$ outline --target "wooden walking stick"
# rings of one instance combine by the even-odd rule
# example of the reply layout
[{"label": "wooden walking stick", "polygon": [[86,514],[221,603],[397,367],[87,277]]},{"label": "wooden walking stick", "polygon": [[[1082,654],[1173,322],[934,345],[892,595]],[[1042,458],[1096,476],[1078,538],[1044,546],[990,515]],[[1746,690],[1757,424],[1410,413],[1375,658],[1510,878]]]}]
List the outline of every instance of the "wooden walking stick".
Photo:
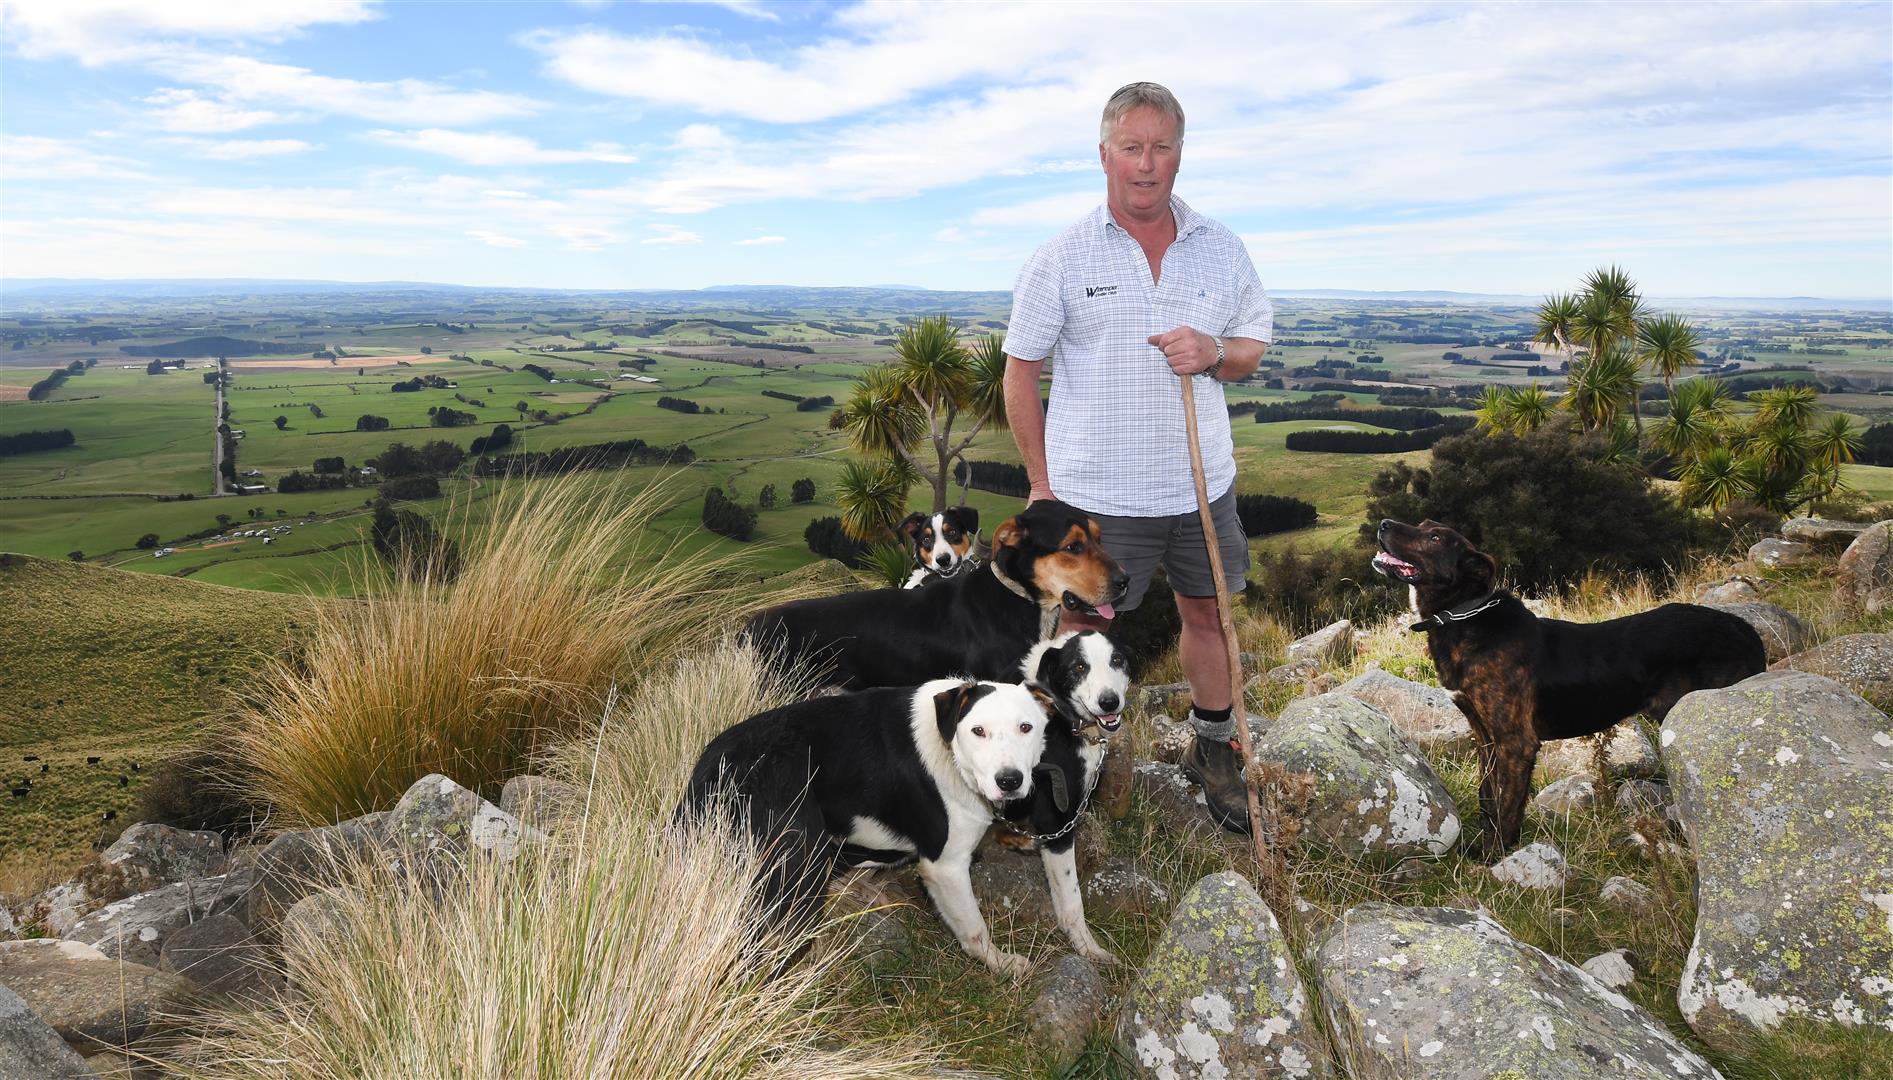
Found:
[{"label": "wooden walking stick", "polygon": [[1260,871],[1277,880],[1265,883],[1263,892],[1284,924],[1293,913],[1286,897],[1274,895],[1286,883],[1285,866],[1267,844],[1257,777],[1258,767],[1252,758],[1241,665],[1233,615],[1207,489],[1200,445],[1194,394],[1194,373],[1180,376],[1184,417],[1197,504],[1208,554],[1229,673],[1232,706],[1246,787],[1250,828]]}]

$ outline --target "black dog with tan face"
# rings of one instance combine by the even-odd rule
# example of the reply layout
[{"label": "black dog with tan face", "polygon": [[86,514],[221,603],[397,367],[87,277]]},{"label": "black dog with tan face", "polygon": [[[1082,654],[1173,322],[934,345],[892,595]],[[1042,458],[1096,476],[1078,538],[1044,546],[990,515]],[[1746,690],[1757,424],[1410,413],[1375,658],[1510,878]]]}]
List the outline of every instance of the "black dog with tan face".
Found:
[{"label": "black dog with tan face", "polygon": [[1474,732],[1480,756],[1480,814],[1484,856],[1499,855],[1517,844],[1537,753],[1541,742],[1597,734],[1640,712],[1660,724],[1676,701],[1693,690],[1725,687],[1766,669],[1765,649],[1757,632],[1740,617],[1696,604],[1667,604],[1653,610],[1589,625],[1535,616],[1517,597],[1497,585],[1497,563],[1454,530],[1429,519],[1416,527],[1387,519],[1378,528],[1375,570],[1411,587],[1420,622],[1411,629],[1428,634],[1429,651],[1441,685],[1451,691]]},{"label": "black dog with tan face", "polygon": [[760,650],[831,671],[829,683],[850,690],[884,686],[909,686],[952,674],[999,680],[1016,679],[1020,660],[1034,644],[1049,636],[1060,608],[1109,616],[1128,588],[1128,576],[1099,543],[1099,526],[1080,510],[1060,501],[1035,502],[994,529],[992,558],[974,570],[918,589],[880,589],[792,602],[763,611],[751,620],[744,633]]}]

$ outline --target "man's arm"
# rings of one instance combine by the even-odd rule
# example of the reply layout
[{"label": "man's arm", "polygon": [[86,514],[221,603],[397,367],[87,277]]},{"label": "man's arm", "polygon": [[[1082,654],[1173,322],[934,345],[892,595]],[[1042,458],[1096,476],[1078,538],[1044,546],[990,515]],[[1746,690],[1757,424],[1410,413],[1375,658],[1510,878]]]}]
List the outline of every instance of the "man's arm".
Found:
[{"label": "man's arm", "polygon": [[1044,410],[1039,390],[1042,363],[1009,355],[1003,385],[1007,421],[1019,450],[1030,484],[1029,502],[1056,498],[1049,485],[1044,442]]},{"label": "man's arm", "polygon": [[[1162,350],[1173,372],[1181,376],[1205,371],[1215,363],[1217,350],[1214,338],[1187,326],[1181,326],[1167,333],[1148,337],[1148,343]],[[1231,382],[1244,378],[1256,371],[1267,344],[1256,339],[1238,337],[1224,337],[1225,362],[1215,377],[1218,381]]]}]

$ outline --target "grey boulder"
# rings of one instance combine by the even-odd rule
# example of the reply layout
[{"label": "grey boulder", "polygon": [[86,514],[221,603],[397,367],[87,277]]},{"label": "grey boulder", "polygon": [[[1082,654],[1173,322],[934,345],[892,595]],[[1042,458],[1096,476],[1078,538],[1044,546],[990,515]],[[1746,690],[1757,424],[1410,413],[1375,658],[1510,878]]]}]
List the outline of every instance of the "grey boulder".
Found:
[{"label": "grey boulder", "polygon": [[1301,838],[1359,857],[1395,859],[1413,855],[1438,855],[1450,849],[1459,837],[1460,821],[1453,800],[1420,752],[1383,713],[1352,697],[1330,693],[1291,701],[1254,749],[1258,760],[1278,766],[1291,777],[1305,777],[1309,786]]},{"label": "grey boulder", "polygon": [[1039,992],[1026,1010],[1026,1028],[1032,1041],[1046,1057],[1055,1072],[1063,1072],[1076,1063],[1082,1054],[1089,1034],[1105,1016],[1110,1004],[1109,986],[1093,962],[1072,952],[1060,956],[1041,980]]},{"label": "grey boulder", "polygon": [[1404,908],[1371,902],[1351,910],[1327,932],[1315,955],[1332,1029],[1354,1034],[1343,1042],[1343,1056],[1352,1076],[1423,1076],[1431,1080],[1490,1080],[1497,1077],[1591,1080],[1637,1078],[1717,1077],[1716,1071],[1646,1012],[1581,969],[1516,940],[1486,913],[1444,908]]},{"label": "grey boulder", "polygon": [[0,1080],[74,1080],[94,1075],[85,1060],[69,1047],[54,1029],[30,1009],[22,998],[4,985],[0,985]]},{"label": "grey boulder", "polygon": [[1850,542],[1872,527],[1869,523],[1844,522],[1810,517],[1799,517],[1784,522],[1780,529],[1782,537],[1787,540],[1808,544],[1844,544]]},{"label": "grey boulder", "polygon": [[233,912],[247,924],[257,929],[273,928],[293,905],[304,897],[341,881],[351,863],[373,860],[387,846],[382,824],[387,815],[384,811],[329,826],[288,831],[275,837],[255,857],[256,881]]},{"label": "grey boulder", "polygon": [[1220,873],[1204,878],[1181,900],[1119,1011],[1115,1046],[1137,1075],[1175,1080],[1239,1077],[1324,1077],[1332,1075],[1280,926],[1254,889],[1235,873]]},{"label": "grey boulder", "polygon": [[1434,752],[1470,751],[1473,747],[1473,737],[1467,718],[1454,702],[1452,694],[1442,688],[1414,682],[1375,668],[1335,687],[1335,692],[1366,703],[1387,716],[1402,733],[1423,750]]},{"label": "grey boulder", "polygon": [[1770,670],[1796,670],[1821,675],[1840,683],[1881,708],[1893,708],[1893,634],[1854,634],[1833,639],[1811,649],[1788,657],[1772,665]]},{"label": "grey boulder", "polygon": [[1852,605],[1871,615],[1878,614],[1893,605],[1893,522],[1879,522],[1865,531],[1849,545],[1840,558],[1837,568],[1837,583],[1841,594]]},{"label": "grey boulder", "polygon": [[1893,722],[1858,696],[1832,680],[1802,672],[1768,672],[1724,689],[1691,693],[1669,715],[1661,741],[1685,834],[1694,850],[1699,877],[1695,933],[1677,996],[1682,1013],[1698,1034],[1713,1042],[1772,1028],[1787,1019],[1893,1028],[1893,800]]},{"label": "grey boulder", "polygon": [[1341,619],[1291,643],[1285,653],[1287,661],[1313,660],[1319,663],[1334,663],[1345,664],[1353,658],[1356,647],[1356,636],[1350,620]]},{"label": "grey boulder", "polygon": [[1772,567],[1797,564],[1807,561],[1812,555],[1812,547],[1803,543],[1775,538],[1766,538],[1752,545],[1748,552],[1749,560],[1759,565]]},{"label": "grey boulder", "polygon": [[33,939],[0,943],[0,985],[12,990],[66,1041],[83,1045],[125,1046],[145,1034],[157,1013],[176,1009],[190,995],[190,984],[182,978],[146,966],[112,959],[87,944],[55,939]]},{"label": "grey boulder", "polygon": [[281,986],[281,976],[253,932],[239,920],[228,914],[214,914],[174,932],[165,940],[158,965],[159,969],[187,977],[204,992],[227,995],[258,995]]},{"label": "grey boulder", "polygon": [[1567,776],[1585,776],[1601,782],[1655,776],[1660,770],[1659,755],[1635,718],[1616,724],[1607,734],[1605,765],[1609,777],[1596,777],[1596,744],[1601,735],[1553,740],[1542,744],[1534,769],[1534,779],[1543,785]]},{"label": "grey boulder", "polygon": [[234,906],[254,882],[254,872],[240,871],[225,875],[179,882],[105,905],[74,924],[63,937],[92,946],[106,956],[148,966],[157,966],[167,937],[195,921]]},{"label": "grey boulder", "polygon": [[1740,603],[1712,603],[1705,606],[1733,614],[1747,622],[1757,631],[1763,642],[1769,664],[1808,648],[1816,641],[1814,631],[1801,619],[1777,605],[1760,601]]},{"label": "grey boulder", "polygon": [[174,882],[217,875],[223,871],[226,860],[222,837],[214,831],[192,831],[149,822],[131,825],[102,854],[106,862],[140,873],[159,882]]},{"label": "grey boulder", "polygon": [[518,819],[442,774],[430,774],[414,782],[388,814],[384,827],[399,863],[441,869],[473,852],[508,861],[527,846],[545,841],[545,833],[520,823]]}]

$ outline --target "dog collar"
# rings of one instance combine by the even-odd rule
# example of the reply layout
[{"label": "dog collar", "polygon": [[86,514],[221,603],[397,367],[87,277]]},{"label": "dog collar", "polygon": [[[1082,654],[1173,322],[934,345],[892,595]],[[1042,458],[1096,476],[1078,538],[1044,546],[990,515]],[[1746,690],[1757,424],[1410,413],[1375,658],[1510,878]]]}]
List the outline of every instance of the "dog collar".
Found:
[{"label": "dog collar", "polygon": [[924,570],[929,576],[939,578],[943,580],[953,578],[970,569],[977,569],[979,563],[969,556],[955,563],[953,569],[943,573],[929,564],[921,564],[920,569]]},{"label": "dog collar", "polygon": [[[1005,824],[1040,844],[1048,843],[1060,839],[1074,830],[1082,819],[1102,773],[1101,763],[1082,793],[1077,810],[1065,827],[1051,834],[1037,834],[1006,821]],[[1068,781],[1062,769],[1051,766],[1042,766],[1053,788],[1054,802],[1062,812],[1069,804],[1069,792]],[[1002,813],[995,813],[995,821],[1005,821]]]},{"label": "dog collar", "polygon": [[1036,606],[1037,602],[1026,590],[1024,586],[1011,578],[1001,570],[996,561],[989,563],[991,572],[996,580],[1006,588]]},{"label": "dog collar", "polygon": [[1485,597],[1466,602],[1436,613],[1409,627],[1409,632],[1427,632],[1473,618],[1500,603],[1501,598],[1496,591]]}]

